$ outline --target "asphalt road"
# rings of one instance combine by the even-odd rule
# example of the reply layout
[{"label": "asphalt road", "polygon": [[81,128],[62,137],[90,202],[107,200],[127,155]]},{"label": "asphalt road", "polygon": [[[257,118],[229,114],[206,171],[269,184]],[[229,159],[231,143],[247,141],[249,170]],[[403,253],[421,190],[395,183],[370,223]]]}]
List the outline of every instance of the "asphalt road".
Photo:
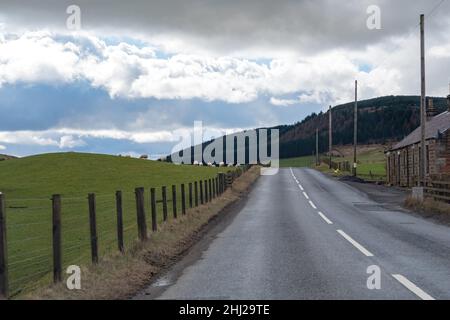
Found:
[{"label": "asphalt road", "polygon": [[[450,228],[401,211],[372,200],[363,192],[352,186],[332,179],[312,169],[281,169],[278,175],[261,177],[251,192],[245,205],[229,224],[210,241],[197,258],[169,272],[149,287],[147,293],[138,298],[179,299],[450,299]],[[380,289],[369,289],[367,285],[368,279],[373,273],[368,274],[368,267],[370,271],[380,269]],[[376,282],[370,281],[373,286]]]}]

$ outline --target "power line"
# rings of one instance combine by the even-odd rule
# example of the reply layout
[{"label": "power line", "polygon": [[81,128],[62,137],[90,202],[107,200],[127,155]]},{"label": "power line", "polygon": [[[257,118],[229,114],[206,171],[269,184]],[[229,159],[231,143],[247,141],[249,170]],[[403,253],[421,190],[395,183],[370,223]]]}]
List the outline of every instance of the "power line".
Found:
[{"label": "power line", "polygon": [[[432,7],[425,17],[426,17],[427,20],[431,20],[431,19],[435,13],[436,15],[437,10],[443,3],[447,1],[448,0],[440,0],[439,2]],[[420,22],[413,27],[407,35],[406,38],[409,38],[413,33],[417,31],[416,29],[419,27],[420,27]],[[380,67],[384,65],[391,57],[391,55],[387,56],[382,62],[376,65],[373,69],[379,68]]]},{"label": "power line", "polygon": [[441,0],[427,15],[429,20],[432,17],[437,10],[446,0]]}]

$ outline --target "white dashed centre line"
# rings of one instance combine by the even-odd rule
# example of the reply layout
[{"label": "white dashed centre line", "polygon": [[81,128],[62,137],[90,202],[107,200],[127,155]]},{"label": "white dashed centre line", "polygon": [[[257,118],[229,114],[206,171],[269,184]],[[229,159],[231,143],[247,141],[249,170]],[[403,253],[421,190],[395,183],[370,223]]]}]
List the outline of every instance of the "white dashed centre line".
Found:
[{"label": "white dashed centre line", "polygon": [[303,192],[303,194],[305,197],[305,198],[309,200],[309,197],[306,192]]},{"label": "white dashed centre line", "polygon": [[298,185],[302,192],[303,190],[304,192],[304,189],[302,185],[300,184],[298,184]]},{"label": "white dashed centre line", "polygon": [[393,277],[409,290],[423,300],[436,300],[413,283],[410,281],[405,277],[399,274],[392,274]]},{"label": "white dashed centre line", "polygon": [[340,234],[349,242],[367,257],[372,257],[373,255],[371,252],[366,249],[352,238],[343,231],[342,230],[338,230],[336,231]]},{"label": "white dashed centre line", "polygon": [[317,208],[314,203],[310,200],[309,203],[313,209],[317,209]]},{"label": "white dashed centre line", "polygon": [[326,217],[322,212],[318,211],[319,216],[328,224],[330,224],[330,225],[334,223]]}]

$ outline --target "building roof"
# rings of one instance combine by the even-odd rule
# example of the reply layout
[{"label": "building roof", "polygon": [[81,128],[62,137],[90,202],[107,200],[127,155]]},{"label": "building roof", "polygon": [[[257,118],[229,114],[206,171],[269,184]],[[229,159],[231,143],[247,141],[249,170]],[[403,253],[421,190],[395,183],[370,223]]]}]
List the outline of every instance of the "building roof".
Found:
[{"label": "building roof", "polygon": [[[425,131],[425,140],[432,139],[436,139],[439,133],[443,133],[450,128],[450,111],[446,111],[432,118],[426,122]],[[391,150],[395,150],[400,149],[413,144],[420,142],[421,138],[421,130],[420,126],[410,134],[397,144],[393,146]]]}]

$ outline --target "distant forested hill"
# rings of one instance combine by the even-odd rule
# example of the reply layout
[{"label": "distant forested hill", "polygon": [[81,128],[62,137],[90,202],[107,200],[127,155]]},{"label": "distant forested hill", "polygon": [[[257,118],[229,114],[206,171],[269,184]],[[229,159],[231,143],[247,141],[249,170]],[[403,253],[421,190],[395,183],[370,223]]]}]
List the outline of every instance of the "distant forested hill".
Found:
[{"label": "distant forested hill", "polygon": [[[386,96],[368,100],[358,101],[358,144],[385,143],[400,140],[414,130],[420,124],[420,96]],[[328,112],[319,114],[313,113],[301,121],[291,125],[283,125],[272,128],[280,130],[280,158],[287,158],[310,155],[315,151],[315,136],[316,128],[319,128],[319,152],[328,151]],[[353,118],[354,102],[333,107],[332,111],[333,119],[333,145],[345,145],[353,143]],[[439,113],[445,111],[447,107],[445,98],[433,98],[435,108]],[[210,141],[203,143],[203,148],[208,145]],[[193,148],[185,151],[193,154]]]},{"label": "distant forested hill", "polygon": [[[420,96],[387,96],[358,102],[358,143],[364,144],[373,143],[384,143],[395,140],[400,140],[414,130],[420,123]],[[321,152],[328,149],[328,113],[312,114],[296,124],[280,127],[280,157],[286,158],[306,155],[310,155],[315,148],[315,130],[319,127],[319,147]],[[343,145],[353,143],[353,114],[354,102],[336,106],[332,109],[333,121],[333,144],[339,144]],[[446,98],[433,98],[435,107],[439,113],[446,110]]]}]

